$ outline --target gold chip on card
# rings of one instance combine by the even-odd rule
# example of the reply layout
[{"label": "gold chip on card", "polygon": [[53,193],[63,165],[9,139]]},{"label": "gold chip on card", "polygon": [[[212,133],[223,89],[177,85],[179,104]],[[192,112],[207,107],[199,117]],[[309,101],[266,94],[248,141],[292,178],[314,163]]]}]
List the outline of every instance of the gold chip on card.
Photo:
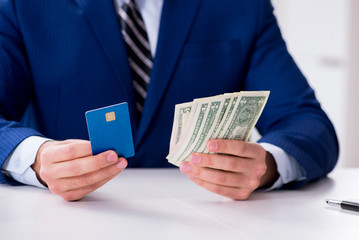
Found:
[{"label": "gold chip on card", "polygon": [[107,123],[108,122],[116,120],[115,112],[109,112],[105,114],[106,118]]}]

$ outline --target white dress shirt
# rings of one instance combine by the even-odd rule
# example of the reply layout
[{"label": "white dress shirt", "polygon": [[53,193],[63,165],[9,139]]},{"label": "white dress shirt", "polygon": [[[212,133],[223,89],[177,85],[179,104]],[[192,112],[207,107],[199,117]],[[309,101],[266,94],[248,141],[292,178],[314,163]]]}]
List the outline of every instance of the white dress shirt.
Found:
[{"label": "white dress shirt", "polygon": [[[31,136],[22,141],[5,162],[2,168],[6,173],[19,182],[29,185],[44,187],[38,180],[35,173],[31,167],[35,160],[37,152],[41,145],[42,144],[49,139],[36,136]],[[261,143],[261,145],[264,149],[272,154],[276,162],[278,171],[280,175],[279,179],[269,188],[269,190],[279,188],[284,184],[291,182],[305,179],[306,174],[304,170],[294,158],[278,147],[268,143]],[[152,55],[155,56],[159,30],[162,8],[163,4],[163,0],[135,0],[139,8],[147,30]],[[116,11],[121,7],[126,0],[114,0]]]}]

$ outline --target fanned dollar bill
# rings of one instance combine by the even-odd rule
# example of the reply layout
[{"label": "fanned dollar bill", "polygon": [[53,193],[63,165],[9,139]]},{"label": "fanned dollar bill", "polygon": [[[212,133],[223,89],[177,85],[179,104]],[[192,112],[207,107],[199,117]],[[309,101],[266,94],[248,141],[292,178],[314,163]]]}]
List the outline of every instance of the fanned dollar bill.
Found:
[{"label": "fanned dollar bill", "polygon": [[181,136],[182,131],[186,128],[192,107],[192,102],[188,103],[178,104],[175,107],[175,112],[174,121],[173,125],[171,138],[170,143],[170,153],[173,148],[178,142]]},{"label": "fanned dollar bill", "polygon": [[222,139],[233,139],[247,141],[265,106],[269,95],[269,91],[244,91],[235,93],[228,93],[208,98],[195,99],[193,102],[185,103],[176,105],[170,145],[170,151],[167,157],[168,161],[178,167],[183,161],[187,160],[191,153],[196,152],[209,153],[206,147],[208,140],[215,138]]}]

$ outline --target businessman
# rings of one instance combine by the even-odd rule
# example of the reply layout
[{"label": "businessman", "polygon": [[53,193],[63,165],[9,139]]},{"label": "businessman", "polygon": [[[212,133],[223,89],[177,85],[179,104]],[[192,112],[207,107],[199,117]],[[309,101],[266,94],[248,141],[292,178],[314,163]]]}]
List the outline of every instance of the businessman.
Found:
[{"label": "businessman", "polygon": [[[272,189],[283,187],[295,188],[324,176],[334,168],[338,155],[338,144],[334,128],[320,106],[313,91],[289,54],[282,38],[269,0],[114,0],[0,0],[0,163],[2,167],[0,178],[1,183],[17,184],[21,183],[44,187],[67,200],[77,200],[105,184],[127,167],[170,167],[165,158],[168,153],[174,107],[178,103],[187,102],[197,98],[244,90],[270,90],[271,94],[266,107],[256,126],[262,138],[256,143],[249,143],[233,140],[211,139],[207,145],[208,150],[217,154],[206,154],[194,153],[180,166],[180,171],[187,175],[191,181],[210,191],[234,199],[247,199],[253,191],[261,187]],[[114,151],[107,151],[92,157],[84,113],[89,110],[128,101],[136,154],[133,158],[127,159],[117,156]]]}]

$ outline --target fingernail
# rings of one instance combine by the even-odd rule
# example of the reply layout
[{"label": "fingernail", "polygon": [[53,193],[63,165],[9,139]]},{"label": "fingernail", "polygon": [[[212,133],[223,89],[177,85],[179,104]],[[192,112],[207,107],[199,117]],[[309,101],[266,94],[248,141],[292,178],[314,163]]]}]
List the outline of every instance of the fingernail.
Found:
[{"label": "fingernail", "polygon": [[200,156],[196,154],[192,154],[190,158],[190,163],[195,164],[199,164],[201,161],[201,157]]},{"label": "fingernail", "polygon": [[181,166],[181,170],[184,172],[190,172],[191,168],[192,167],[188,164],[182,164]]},{"label": "fingernail", "polygon": [[217,150],[218,146],[217,142],[215,141],[211,141],[208,145],[208,150],[214,152]]},{"label": "fingernail", "polygon": [[114,163],[117,159],[116,153],[115,155],[112,151],[109,155],[108,153],[107,159],[109,163]]},{"label": "fingernail", "polygon": [[123,160],[121,161],[116,165],[118,167],[116,168],[123,169],[127,166],[127,165],[126,161]]}]

